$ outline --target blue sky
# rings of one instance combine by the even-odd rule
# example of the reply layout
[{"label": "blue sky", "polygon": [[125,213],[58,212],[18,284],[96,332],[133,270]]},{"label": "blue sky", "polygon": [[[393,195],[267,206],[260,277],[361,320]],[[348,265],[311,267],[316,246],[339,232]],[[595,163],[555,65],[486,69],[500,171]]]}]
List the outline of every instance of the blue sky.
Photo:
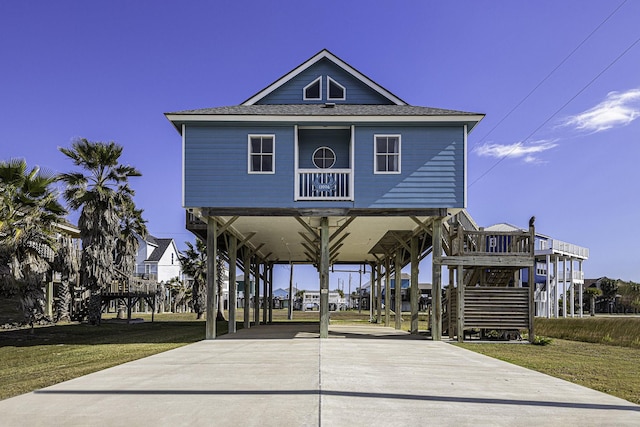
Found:
[{"label": "blue sky", "polygon": [[[584,263],[585,277],[607,276],[640,282],[638,159],[640,155],[640,1],[596,1],[335,1],[315,2],[293,1],[59,1],[0,2],[0,159],[23,157],[28,163],[56,172],[71,170],[72,165],[57,149],[79,136],[96,141],[115,141],[125,147],[123,161],[141,169],[143,177],[132,180],[138,206],[144,209],[151,233],[160,237],[174,237],[180,246],[192,236],[184,230],[184,214],[180,204],[180,137],[162,114],[169,111],[239,104],[322,49],[329,50],[410,104],[485,113],[486,117],[469,136],[469,212],[482,227],[505,221],[523,227],[534,214],[538,232],[589,248],[592,256]],[[315,276],[296,272],[296,283],[316,280]],[[430,281],[430,267],[421,268],[421,281]],[[276,279],[289,273],[276,270]]]}]

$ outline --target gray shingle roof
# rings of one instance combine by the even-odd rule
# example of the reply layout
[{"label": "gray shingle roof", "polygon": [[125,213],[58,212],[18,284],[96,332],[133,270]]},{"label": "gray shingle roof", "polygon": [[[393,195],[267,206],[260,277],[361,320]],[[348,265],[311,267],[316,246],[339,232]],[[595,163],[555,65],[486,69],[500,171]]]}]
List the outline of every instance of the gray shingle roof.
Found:
[{"label": "gray shingle roof", "polygon": [[247,105],[229,106],[180,111],[165,114],[172,115],[255,115],[296,116],[370,116],[439,116],[484,115],[480,113],[468,112],[436,108],[404,105],[384,105],[338,104],[332,107],[328,107],[323,104],[271,104],[267,105]]},{"label": "gray shingle roof", "polygon": [[158,245],[154,250],[148,257],[146,261],[156,262],[159,261],[171,243],[172,239],[164,239],[154,238],[154,243]]}]

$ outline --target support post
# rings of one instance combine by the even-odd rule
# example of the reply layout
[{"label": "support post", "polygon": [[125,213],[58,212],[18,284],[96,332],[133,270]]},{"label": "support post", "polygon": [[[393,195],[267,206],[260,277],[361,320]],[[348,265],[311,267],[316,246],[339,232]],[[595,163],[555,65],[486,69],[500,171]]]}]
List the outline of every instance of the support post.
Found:
[{"label": "support post", "polygon": [[[528,270],[529,304],[529,341],[532,343],[535,339],[535,329],[534,325],[535,309],[534,295],[535,289],[535,271],[536,267],[535,250],[535,227],[532,220],[529,229],[530,234],[529,251],[533,261]],[[548,273],[548,267],[547,269],[547,275]]]},{"label": "support post", "polygon": [[237,280],[236,275],[237,253],[237,238],[232,234],[230,234],[229,241],[229,275],[228,273],[229,281],[229,309],[228,332],[230,334],[237,332],[236,321],[237,295]]},{"label": "support post", "polygon": [[376,297],[375,290],[375,266],[372,262],[370,265],[370,279],[369,283],[370,285],[369,300],[370,322],[373,323],[375,316],[374,314]]},{"label": "support post", "polygon": [[579,304],[580,310],[579,317],[582,318],[584,309],[583,308],[583,283],[582,264],[582,260],[578,260],[578,266],[581,278],[580,280],[581,280],[579,284]]},{"label": "support post", "polygon": [[563,273],[562,277],[563,279],[562,284],[563,282],[562,293],[562,299],[563,303],[562,308],[562,317],[565,318],[567,317],[567,276],[566,257],[562,257],[563,267]]},{"label": "support post", "polygon": [[207,273],[206,277],[207,283],[207,296],[206,319],[206,340],[216,339],[216,327],[217,291],[216,283],[217,269],[217,222],[214,217],[209,216],[207,219],[207,240],[206,244],[207,260]]},{"label": "support post", "polygon": [[432,243],[432,283],[433,319],[431,331],[433,341],[440,341],[442,336],[442,286],[441,279],[442,273],[441,269],[442,247],[442,217],[438,217],[433,220]]},{"label": "support post", "polygon": [[255,288],[254,303],[254,322],[257,327],[260,323],[260,282],[261,279],[260,274],[260,263],[256,256],[256,261],[254,267]]},{"label": "support post", "polygon": [[456,329],[458,342],[464,342],[464,304],[465,300],[464,275],[464,268],[462,265],[458,265],[456,271],[457,289],[457,302],[456,306],[457,310],[457,324]]},{"label": "support post", "polygon": [[390,261],[388,255],[385,259],[385,327],[390,327],[390,300],[391,302],[390,293]]},{"label": "support post", "polygon": [[293,320],[293,303],[294,299],[293,290],[293,269],[294,264],[290,263],[289,289],[289,293],[288,314],[288,320]]},{"label": "support post", "polygon": [[54,272],[50,270],[49,275],[50,277],[46,285],[46,295],[45,314],[48,318],[53,320],[53,316],[54,310],[53,311],[54,289],[54,284],[53,280]]},{"label": "support post", "polygon": [[570,314],[573,319],[575,316],[575,294],[574,285],[575,287],[574,280],[574,259],[570,257],[570,272],[569,270],[570,278]]},{"label": "support post", "polygon": [[268,264],[266,263],[262,265],[264,266],[263,271],[264,274],[263,283],[262,317],[262,323],[267,325],[268,318],[269,296],[268,270]]},{"label": "support post", "polygon": [[249,329],[251,325],[250,324],[250,310],[251,288],[251,255],[248,249],[245,246],[244,253],[244,259],[243,263],[244,267],[244,311],[243,315],[244,325],[244,329]]},{"label": "support post", "polygon": [[401,291],[402,275],[401,270],[402,256],[402,252],[399,248],[396,253],[395,262],[395,288],[394,286],[395,306],[394,308],[395,314],[394,318],[395,322],[395,329],[400,330],[402,325],[401,304],[402,304]]},{"label": "support post", "polygon": [[382,323],[382,297],[381,293],[382,287],[382,267],[379,263],[375,265],[376,271],[376,295],[377,301],[376,308],[377,312],[376,319],[376,323]]},{"label": "support post", "polygon": [[268,322],[270,325],[273,321],[273,274],[274,264],[269,262],[268,266],[268,270],[269,274],[268,273],[269,287],[269,299],[268,318]]},{"label": "support post", "polygon": [[551,277],[550,279],[551,273],[551,259],[549,253],[546,256],[546,294],[547,298],[546,317],[551,318]]},{"label": "support post", "polygon": [[418,236],[412,236],[410,245],[411,253],[411,275],[410,294],[411,316],[410,334],[418,334],[418,308],[420,293],[419,294],[418,278],[419,274],[418,249]]},{"label": "support post", "polygon": [[559,301],[560,293],[558,275],[559,277],[559,257],[555,255],[554,260],[554,279],[555,283],[554,310],[554,318],[559,318]]},{"label": "support post", "polygon": [[320,338],[328,338],[329,316],[328,304],[329,282],[329,232],[328,217],[322,217],[320,224],[320,262],[319,266],[320,286]]}]

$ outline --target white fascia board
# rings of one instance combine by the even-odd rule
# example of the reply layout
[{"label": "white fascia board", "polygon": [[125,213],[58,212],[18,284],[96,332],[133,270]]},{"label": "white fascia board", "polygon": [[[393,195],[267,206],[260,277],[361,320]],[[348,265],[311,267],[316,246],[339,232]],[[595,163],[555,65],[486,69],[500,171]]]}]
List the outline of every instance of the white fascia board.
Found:
[{"label": "white fascia board", "polygon": [[313,64],[322,59],[327,58],[342,68],[354,77],[372,89],[393,102],[397,105],[407,105],[407,103],[380,86],[364,75],[325,49],[320,52],[276,81],[247,100],[240,105],[253,105],[268,94],[289,81]]},{"label": "white fascia board", "polygon": [[195,114],[166,115],[173,122],[277,122],[310,123],[324,122],[329,123],[366,123],[370,122],[381,123],[396,123],[400,122],[409,123],[459,123],[478,122],[485,116],[481,115],[449,116],[410,116],[404,115],[394,116],[388,115],[380,116],[370,115],[362,116],[348,115],[343,116],[333,115],[305,115],[301,116],[287,115],[217,115]]}]

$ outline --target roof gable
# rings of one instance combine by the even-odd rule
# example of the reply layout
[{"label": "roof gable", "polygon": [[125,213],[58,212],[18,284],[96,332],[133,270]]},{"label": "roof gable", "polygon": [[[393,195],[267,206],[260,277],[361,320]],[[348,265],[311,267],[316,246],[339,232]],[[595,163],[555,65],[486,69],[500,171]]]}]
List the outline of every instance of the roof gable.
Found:
[{"label": "roof gable", "polygon": [[154,250],[148,257],[146,261],[149,262],[159,262],[162,257],[168,248],[171,244],[173,240],[172,238],[166,239],[162,239],[154,238],[155,242],[158,246]]},{"label": "roof gable", "polygon": [[[359,104],[379,104],[408,105],[404,101],[367,77],[325,49],[308,60],[245,101],[241,105],[272,104],[288,104],[321,103],[329,102]],[[328,86],[330,79],[346,89],[346,96],[344,100],[336,100],[328,98]],[[320,95],[319,99],[303,100],[303,91],[306,86],[313,83],[320,76]]]}]

